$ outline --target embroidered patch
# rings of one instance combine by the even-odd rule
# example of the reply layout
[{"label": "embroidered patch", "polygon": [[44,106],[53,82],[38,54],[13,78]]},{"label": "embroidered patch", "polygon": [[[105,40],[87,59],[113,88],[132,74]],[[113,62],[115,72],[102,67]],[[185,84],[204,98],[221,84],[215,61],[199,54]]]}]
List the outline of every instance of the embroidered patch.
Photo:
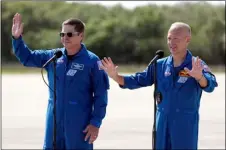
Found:
[{"label": "embroidered patch", "polygon": [[180,77],[177,82],[180,83],[185,83],[187,81],[188,77]]},{"label": "embroidered patch", "polygon": [[58,59],[57,62],[59,64],[61,64],[65,61],[62,59]]},{"label": "embroidered patch", "polygon": [[190,76],[185,70],[182,70],[179,72],[179,76],[182,77],[190,77]]},{"label": "embroidered patch", "polygon": [[164,74],[166,77],[171,75],[171,73],[169,72],[165,72]]},{"label": "embroidered patch", "polygon": [[71,69],[75,69],[82,70],[84,69],[84,64],[72,63],[71,68]]},{"label": "embroidered patch", "polygon": [[211,72],[211,70],[208,65],[203,62],[205,61],[202,61],[201,64],[202,66],[204,71],[207,72]]},{"label": "embroidered patch", "polygon": [[211,72],[211,69],[207,66],[209,65],[204,65],[203,68],[204,71],[207,72]]},{"label": "embroidered patch", "polygon": [[69,69],[66,75],[69,76],[74,76],[76,74],[77,70],[70,69],[70,71]]},{"label": "embroidered patch", "polygon": [[171,67],[167,67],[167,68],[164,74],[166,77],[171,75],[170,68]]},{"label": "embroidered patch", "polygon": [[99,61],[101,60],[97,61],[97,63],[99,70],[104,70],[100,67],[103,66],[101,61]]}]

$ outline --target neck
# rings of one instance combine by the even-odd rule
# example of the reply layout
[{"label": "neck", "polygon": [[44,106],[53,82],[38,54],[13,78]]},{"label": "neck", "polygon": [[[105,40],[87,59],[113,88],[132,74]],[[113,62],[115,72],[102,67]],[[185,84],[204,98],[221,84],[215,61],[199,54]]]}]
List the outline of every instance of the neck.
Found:
[{"label": "neck", "polygon": [[183,51],[182,53],[172,55],[174,64],[174,67],[177,67],[181,65],[185,59],[186,57],[187,51]]},{"label": "neck", "polygon": [[81,47],[81,45],[79,44],[77,45],[73,46],[75,47],[66,48],[67,50],[67,54],[70,55],[74,55],[80,51]]}]

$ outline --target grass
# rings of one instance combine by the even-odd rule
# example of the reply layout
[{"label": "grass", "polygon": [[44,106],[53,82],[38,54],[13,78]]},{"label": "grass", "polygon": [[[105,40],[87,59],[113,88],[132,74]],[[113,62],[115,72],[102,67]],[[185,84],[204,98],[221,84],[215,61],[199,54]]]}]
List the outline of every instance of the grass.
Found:
[{"label": "grass", "polygon": [[[42,69],[38,68],[25,67],[19,64],[15,64],[13,65],[2,65],[1,70],[3,75],[4,74],[16,74],[21,73],[19,74],[34,73],[40,73]],[[136,65],[133,64],[129,65],[118,65],[118,72],[121,73],[134,73],[139,71],[143,71],[147,66],[148,65]],[[223,66],[210,66],[211,70],[216,73],[225,73],[225,66],[221,65]],[[47,72],[44,69],[43,73]]]}]

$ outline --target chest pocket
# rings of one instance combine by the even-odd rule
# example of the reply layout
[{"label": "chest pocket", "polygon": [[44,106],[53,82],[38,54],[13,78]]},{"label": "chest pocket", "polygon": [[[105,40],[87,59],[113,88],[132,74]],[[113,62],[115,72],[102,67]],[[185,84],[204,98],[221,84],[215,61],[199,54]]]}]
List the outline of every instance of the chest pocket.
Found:
[{"label": "chest pocket", "polygon": [[168,72],[162,71],[158,77],[158,88],[161,92],[165,92],[170,90],[171,88],[172,90],[172,85],[173,77],[171,72]]},{"label": "chest pocket", "polygon": [[[180,76],[179,78],[175,84],[176,89],[178,92],[177,91],[178,108],[182,109],[186,112],[193,112],[197,110],[199,103],[197,100],[198,91],[197,84],[198,84],[195,79],[191,77],[187,77],[186,82],[184,82],[186,80],[184,79],[180,79]],[[178,83],[178,81],[180,81],[185,83]]]},{"label": "chest pocket", "polygon": [[197,84],[196,80],[194,78],[190,77],[184,77],[178,76],[176,81],[175,82],[175,88],[179,91],[183,90],[184,91],[188,91],[186,92],[190,91],[190,92],[194,90]]},{"label": "chest pocket", "polygon": [[[56,67],[56,76],[57,80],[63,80],[63,76],[65,71],[65,64],[61,63],[63,64],[57,64]],[[52,71],[53,71],[53,70],[52,69]]]},{"label": "chest pocket", "polygon": [[74,62],[73,62],[69,64],[68,68],[65,73],[65,77],[67,82],[67,85],[75,85],[76,83],[77,87],[80,86],[82,87],[83,85],[87,85],[90,81],[91,67],[87,64],[82,64]]}]

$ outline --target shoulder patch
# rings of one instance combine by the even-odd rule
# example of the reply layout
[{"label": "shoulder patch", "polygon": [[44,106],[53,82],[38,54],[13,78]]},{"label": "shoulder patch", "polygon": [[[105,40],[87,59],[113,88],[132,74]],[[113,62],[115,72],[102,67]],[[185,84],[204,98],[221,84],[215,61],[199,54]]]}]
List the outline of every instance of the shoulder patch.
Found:
[{"label": "shoulder patch", "polygon": [[211,72],[211,69],[207,66],[209,65],[205,65],[203,66],[204,70],[204,71],[209,72]]},{"label": "shoulder patch", "polygon": [[211,72],[211,70],[207,64],[206,64],[202,61],[203,70],[206,72]]},{"label": "shoulder patch", "polygon": [[97,63],[99,70],[104,70],[101,68],[102,64],[101,60],[100,59],[98,62],[97,60]]}]

